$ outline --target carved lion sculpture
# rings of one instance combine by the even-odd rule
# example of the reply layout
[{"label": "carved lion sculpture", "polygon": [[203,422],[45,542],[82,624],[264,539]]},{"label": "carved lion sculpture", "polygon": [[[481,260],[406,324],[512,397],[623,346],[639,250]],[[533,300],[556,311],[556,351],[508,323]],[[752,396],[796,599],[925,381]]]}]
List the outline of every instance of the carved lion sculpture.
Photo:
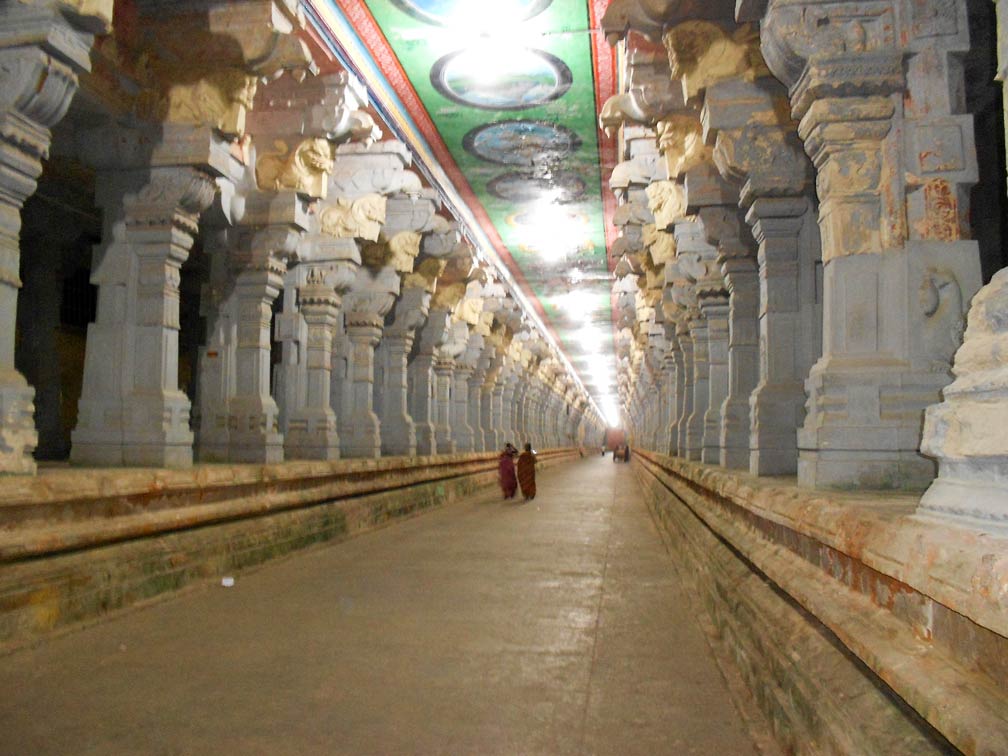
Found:
[{"label": "carved lion sculpture", "polygon": [[682,80],[684,97],[687,101],[709,86],[719,81],[737,76],[749,81],[770,74],[760,54],[758,31],[747,25],[742,26],[730,35],[719,26],[707,21],[695,20],[679,24],[664,34],[663,41],[668,52],[672,79]]},{"label": "carved lion sculpture", "polygon": [[327,179],[334,165],[332,144],[322,137],[303,140],[292,152],[288,153],[288,145],[282,140],[277,140],[274,144],[275,150],[259,157],[256,164],[256,180],[260,189],[277,191],[283,189],[291,189],[315,198],[324,198],[326,194]]},{"label": "carved lion sculpture", "polygon": [[657,181],[648,185],[645,191],[648,198],[648,205],[654,216],[656,229],[662,230],[670,227],[675,221],[680,219],[685,215],[686,207],[685,193],[679,185],[671,181]]},{"label": "carved lion sculpture", "polygon": [[352,201],[344,198],[337,199],[336,203],[325,208],[321,213],[320,220],[322,231],[337,238],[357,238],[372,241],[378,240],[385,219],[387,199],[379,194],[369,194]]}]

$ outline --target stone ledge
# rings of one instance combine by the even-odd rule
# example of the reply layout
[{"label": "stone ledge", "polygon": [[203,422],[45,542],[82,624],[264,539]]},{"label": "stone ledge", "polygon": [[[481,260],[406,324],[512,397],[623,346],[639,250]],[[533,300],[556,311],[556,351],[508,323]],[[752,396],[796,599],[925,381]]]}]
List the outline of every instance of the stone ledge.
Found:
[{"label": "stone ledge", "polygon": [[[947,739],[966,753],[1008,753],[1008,639],[998,630],[1005,627],[1008,605],[998,601],[990,586],[1004,585],[1008,541],[913,518],[916,501],[913,497],[810,492],[782,483],[783,479],[767,480],[638,450],[637,464],[674,497],[668,507],[680,502],[708,528],[755,569],[826,628],[873,673]],[[964,607],[974,614],[968,619]]]},{"label": "stone ledge", "polygon": [[[462,476],[496,471],[497,453],[428,457],[338,461],[326,463],[298,462],[263,465],[199,465],[187,470],[147,469],[75,469],[44,472],[32,479],[0,478],[0,563],[233,520]],[[544,463],[573,454],[570,450],[556,449],[539,452]]]},{"label": "stone ledge", "polygon": [[[0,511],[0,650],[28,642],[55,629],[88,620],[191,583],[259,563],[315,543],[341,539],[452,501],[497,484],[496,453],[338,462],[279,465],[202,466],[185,471],[140,470],[63,470],[42,473],[33,486],[11,479],[0,481],[0,486],[13,484],[32,493]],[[578,456],[576,449],[553,449],[539,452],[543,467]],[[200,481],[214,481],[206,491],[199,489]],[[82,492],[67,482],[80,479]],[[213,491],[213,502],[201,495]],[[100,481],[85,482],[94,474]]]}]

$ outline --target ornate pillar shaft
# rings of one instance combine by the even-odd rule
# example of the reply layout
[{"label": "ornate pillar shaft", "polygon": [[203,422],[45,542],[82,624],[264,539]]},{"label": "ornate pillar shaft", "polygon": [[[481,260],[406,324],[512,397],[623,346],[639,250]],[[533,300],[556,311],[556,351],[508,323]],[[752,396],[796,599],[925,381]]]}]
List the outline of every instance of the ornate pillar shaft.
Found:
[{"label": "ornate pillar shaft", "polygon": [[456,365],[454,371],[452,393],[452,433],[458,452],[467,453],[475,451],[475,435],[474,430],[469,421],[470,404],[469,393],[469,387],[473,369],[463,365]]},{"label": "ornate pillar shaft", "polygon": [[708,396],[703,421],[703,435],[701,461],[708,464],[720,464],[720,445],[722,422],[721,409],[729,390],[729,299],[725,291],[713,291],[709,293],[700,292],[699,297],[699,306],[706,322],[707,342],[707,350]]},{"label": "ornate pillar shaft", "polygon": [[[921,451],[938,461],[938,476],[921,499],[919,512],[1002,532],[1008,523],[1008,404],[1008,269],[1001,269],[972,300],[963,344],[956,353],[953,369],[955,380],[943,391],[943,401],[926,410]],[[998,28],[999,80],[1008,82],[1008,0],[997,0]],[[1005,123],[1008,130],[1008,96],[1005,92]]]},{"label": "ornate pillar shaft", "polygon": [[92,270],[92,282],[100,287],[97,320],[89,325],[78,424],[72,435],[72,458],[76,463],[107,465],[184,466],[191,464],[193,436],[189,428],[190,401],[178,386],[179,281],[181,268],[193,243],[199,215],[212,201],[216,187],[211,174],[190,167],[168,167],[122,173],[98,181],[106,195],[99,203],[107,210],[105,243]]},{"label": "ornate pillar shaft", "polygon": [[342,456],[378,458],[381,454],[381,441],[380,422],[374,410],[373,398],[374,383],[375,349],[382,336],[382,319],[376,315],[352,312],[347,314],[346,323],[347,337],[350,343],[349,388],[347,395],[349,406],[344,408],[347,424],[341,427]]},{"label": "ornate pillar shaft", "polygon": [[36,470],[32,454],[38,441],[33,418],[34,391],[15,367],[15,335],[19,276],[21,211],[25,200],[35,192],[43,160],[48,154],[51,137],[50,129],[63,118],[77,89],[77,74],[90,69],[89,53],[95,31],[104,30],[111,17],[111,3],[100,3],[92,10],[76,14],[57,3],[6,3],[3,9],[4,23],[0,31],[0,90],[4,93],[0,107],[0,316],[4,325],[0,329],[0,473],[31,473]]},{"label": "ornate pillar shaft", "polygon": [[690,460],[701,461],[704,439],[704,418],[708,408],[710,395],[709,388],[708,325],[706,319],[699,312],[691,317],[688,325],[692,349],[691,354],[693,367],[691,387],[692,397],[692,406],[686,422],[685,443],[685,457]]},{"label": "ornate pillar shaft", "polygon": [[433,455],[438,453],[436,434],[437,401],[434,368],[435,359],[433,354],[420,353],[413,358],[408,367],[409,400],[408,411],[415,424],[416,442],[416,454],[421,455]]},{"label": "ornate pillar shaft", "polygon": [[798,435],[800,484],[808,486],[914,488],[927,484],[935,473],[933,464],[918,453],[923,407],[936,400],[948,377],[948,365],[961,328],[965,304],[980,285],[976,242],[966,241],[969,188],[977,176],[971,117],[963,113],[961,68],[955,61],[969,48],[965,3],[925,0],[908,11],[883,4],[875,13],[832,18],[830,6],[772,0],[761,25],[762,47],[770,68],[789,89],[793,114],[800,119],[798,132],[815,167],[823,259],[823,353],[806,380],[808,413]]},{"label": "ornate pillar shaft", "polygon": [[385,370],[381,419],[383,454],[399,456],[415,456],[417,444],[415,428],[407,406],[408,382],[407,360],[414,341],[413,333],[386,333],[382,339],[382,349],[386,350],[384,364]]},{"label": "ornate pillar shaft", "polygon": [[275,463],[283,460],[283,437],[279,431],[279,407],[271,395],[270,368],[272,305],[282,287],[284,264],[267,253],[258,263],[254,263],[237,274],[235,284],[238,314],[235,359],[235,392],[229,402],[228,410],[230,430],[228,460],[234,462]]},{"label": "ornate pillar shaft", "polygon": [[454,380],[454,363],[448,360],[436,359],[434,365],[436,405],[435,436],[437,452],[443,454],[452,454],[458,451],[456,435],[453,431],[454,412],[452,391]]},{"label": "ornate pillar shaft", "polygon": [[688,321],[684,320],[677,323],[676,332],[682,358],[681,379],[676,379],[681,389],[678,395],[676,433],[677,455],[688,459],[688,436],[689,420],[693,412],[694,399],[695,393],[694,389],[695,375],[694,344]]},{"label": "ornate pillar shaft", "polygon": [[728,394],[721,408],[720,455],[719,463],[724,467],[747,470],[750,462],[750,398],[759,378],[758,314],[759,304],[759,287],[755,260],[747,256],[726,258],[721,265],[730,296],[728,369],[729,373]]},{"label": "ornate pillar shaft", "polygon": [[818,231],[810,201],[805,198],[759,198],[752,205],[746,215],[758,243],[758,269],[760,292],[759,332],[760,344],[760,380],[750,399],[750,472],[757,475],[780,475],[795,474],[798,462],[797,433],[805,417],[804,379],[821,350],[821,304],[815,300],[815,269],[818,256]]},{"label": "ornate pillar shaft", "polygon": [[330,404],[333,336],[339,323],[340,299],[331,285],[327,284],[321,269],[309,273],[306,283],[298,288],[298,298],[301,314],[307,325],[305,344],[306,384],[304,404],[289,413],[284,441],[285,457],[292,459],[314,459],[327,460],[338,459],[340,452],[337,418]]}]

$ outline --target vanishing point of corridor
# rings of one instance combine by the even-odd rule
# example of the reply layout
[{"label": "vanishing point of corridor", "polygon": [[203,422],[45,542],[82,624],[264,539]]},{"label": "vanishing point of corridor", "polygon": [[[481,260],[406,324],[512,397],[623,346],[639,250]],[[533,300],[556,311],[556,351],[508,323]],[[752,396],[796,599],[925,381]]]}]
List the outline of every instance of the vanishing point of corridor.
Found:
[{"label": "vanishing point of corridor", "polygon": [[0,700],[0,750],[5,754],[701,754],[751,754],[756,752],[674,573],[629,467],[596,456],[540,471],[539,496],[528,504],[505,502],[489,492],[340,544],[315,548],[235,576],[235,586],[225,589],[218,580],[0,658],[0,685],[11,694]]}]

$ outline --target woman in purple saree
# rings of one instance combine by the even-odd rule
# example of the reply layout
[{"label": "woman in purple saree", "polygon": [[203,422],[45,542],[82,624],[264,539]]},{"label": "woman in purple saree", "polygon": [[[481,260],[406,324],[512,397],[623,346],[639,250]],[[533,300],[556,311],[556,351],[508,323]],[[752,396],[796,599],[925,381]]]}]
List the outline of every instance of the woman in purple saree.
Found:
[{"label": "woman in purple saree", "polygon": [[498,464],[499,482],[505,499],[509,499],[514,497],[516,493],[518,484],[515,468],[514,459],[517,454],[517,449],[508,443],[500,455]]}]

